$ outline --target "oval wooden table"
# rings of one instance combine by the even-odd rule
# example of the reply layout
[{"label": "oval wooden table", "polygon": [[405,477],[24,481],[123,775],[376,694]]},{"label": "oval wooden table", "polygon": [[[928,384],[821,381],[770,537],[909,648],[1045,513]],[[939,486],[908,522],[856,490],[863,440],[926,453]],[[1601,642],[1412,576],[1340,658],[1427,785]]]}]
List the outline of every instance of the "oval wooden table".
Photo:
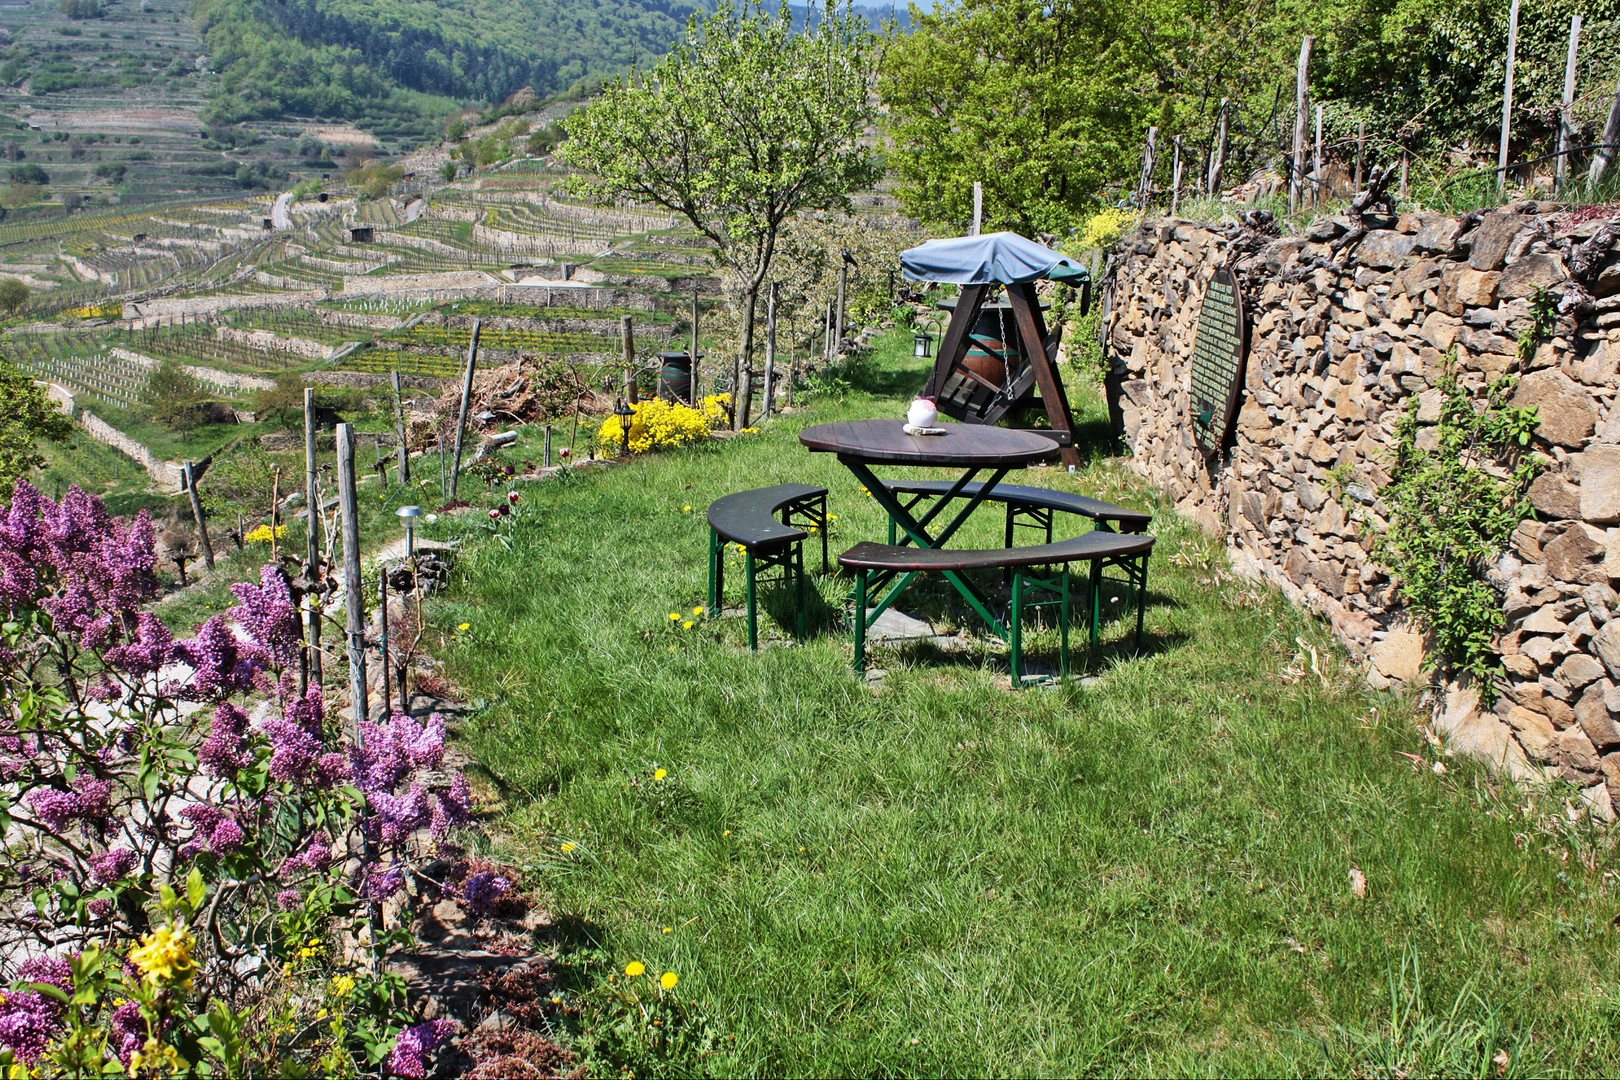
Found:
[{"label": "oval wooden table", "polygon": [[[1031,432],[974,424],[942,424],[943,435],[909,435],[900,420],[873,419],[817,425],[801,431],[800,440],[811,452],[835,453],[905,534],[905,540],[927,548],[942,548],[1009,472],[1055,455],[1060,449],[1057,441]],[[962,475],[919,521],[871,470],[872,465],[902,465],[964,469]],[[943,574],[998,635],[1007,638],[1008,629],[991,613],[988,598],[970,581],[952,570]],[[934,534],[928,528],[985,469],[992,473],[945,526]],[[890,607],[919,574],[915,572],[904,573],[866,618],[867,626]]]}]

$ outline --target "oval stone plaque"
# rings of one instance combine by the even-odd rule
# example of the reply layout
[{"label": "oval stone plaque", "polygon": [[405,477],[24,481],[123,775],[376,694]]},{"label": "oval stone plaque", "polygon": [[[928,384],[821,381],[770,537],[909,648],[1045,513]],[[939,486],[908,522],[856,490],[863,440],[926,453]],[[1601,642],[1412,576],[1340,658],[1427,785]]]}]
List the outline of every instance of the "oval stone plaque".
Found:
[{"label": "oval stone plaque", "polygon": [[1246,356],[1246,336],[1241,293],[1231,273],[1223,268],[1217,271],[1207,288],[1200,314],[1194,345],[1191,381],[1191,417],[1195,439],[1203,453],[1212,456],[1217,454],[1228,436],[1236,415],[1238,396],[1243,382]]}]

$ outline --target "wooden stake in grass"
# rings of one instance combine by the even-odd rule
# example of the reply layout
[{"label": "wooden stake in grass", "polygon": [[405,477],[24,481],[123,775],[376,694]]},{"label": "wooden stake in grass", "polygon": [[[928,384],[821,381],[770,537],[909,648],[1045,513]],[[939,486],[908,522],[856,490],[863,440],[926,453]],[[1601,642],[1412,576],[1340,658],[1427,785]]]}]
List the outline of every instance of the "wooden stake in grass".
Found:
[{"label": "wooden stake in grass", "polygon": [[364,587],[362,577],[355,462],[355,433],[352,425],[340,422],[336,429],[339,499],[342,521],[346,624],[351,700],[356,724],[369,718],[366,677]]},{"label": "wooden stake in grass", "polygon": [[1183,169],[1182,148],[1182,135],[1176,135],[1173,140],[1174,155],[1173,160],[1172,195],[1170,214],[1172,218],[1178,216]]},{"label": "wooden stake in grass", "polygon": [[403,485],[410,482],[407,435],[405,422],[400,373],[396,370],[391,372],[391,381],[395,399],[397,436],[399,441],[397,474],[399,482]]},{"label": "wooden stake in grass", "polygon": [[1219,115],[1219,129],[1216,147],[1211,158],[1207,187],[1210,197],[1218,197],[1222,173],[1229,146],[1230,99],[1222,97]]},{"label": "wooden stake in grass", "polygon": [[1314,36],[1307,35],[1302,38],[1296,76],[1296,112],[1293,136],[1292,163],[1289,180],[1289,215],[1297,213],[1301,192],[1301,179],[1305,164],[1305,148],[1309,107],[1308,84],[1309,65],[1315,40]]},{"label": "wooden stake in grass", "polygon": [[[324,520],[318,484],[316,425],[313,388],[305,387],[304,392],[305,430],[306,502],[308,510],[306,548],[306,578],[318,584],[326,579],[320,568],[321,533]],[[309,677],[317,687],[323,681],[322,656],[320,645],[322,609],[319,591],[308,592],[307,635]]]},{"label": "wooden stake in grass", "polygon": [[1505,189],[1511,126],[1519,10],[1520,0],[1512,0],[1509,17],[1509,28],[1504,83],[1502,117],[1498,161],[1498,193]]},{"label": "wooden stake in grass", "polygon": [[1568,173],[1568,156],[1565,152],[1569,149],[1572,139],[1572,117],[1576,82],[1580,32],[1582,24],[1582,16],[1578,13],[1571,16],[1563,96],[1560,117],[1558,149],[1559,155],[1556,160],[1555,173],[1555,184],[1557,189],[1562,189],[1565,185]]},{"label": "wooden stake in grass", "polygon": [[552,463],[552,447],[553,429],[552,425],[548,424],[544,428],[543,467],[549,468]]},{"label": "wooden stake in grass", "polygon": [[449,479],[448,497],[452,500],[456,497],[463,446],[463,441],[469,409],[475,371],[481,320],[475,317],[471,330],[470,340],[462,394],[460,402],[454,448],[454,457]]},{"label": "wooden stake in grass", "polygon": [[624,381],[624,392],[627,403],[634,405],[638,400],[638,390],[635,372],[635,351],[633,329],[633,316],[624,314],[620,319],[621,348],[625,370]]},{"label": "wooden stake in grass", "polygon": [[777,316],[778,282],[772,281],[768,297],[766,354],[761,417],[766,419],[770,416],[774,405],[777,332]]},{"label": "wooden stake in grass", "polygon": [[206,567],[211,570],[215,567],[214,555],[197,490],[194,462],[187,460],[184,467],[185,478],[189,501],[204,557]]}]

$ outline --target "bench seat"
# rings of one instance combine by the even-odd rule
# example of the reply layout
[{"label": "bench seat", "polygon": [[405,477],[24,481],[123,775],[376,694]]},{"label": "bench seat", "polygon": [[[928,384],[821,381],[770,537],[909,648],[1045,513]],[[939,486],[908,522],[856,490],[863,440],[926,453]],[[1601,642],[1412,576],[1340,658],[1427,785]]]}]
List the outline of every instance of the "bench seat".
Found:
[{"label": "bench seat", "polygon": [[1094,531],[1069,540],[1035,546],[998,549],[932,549],[864,542],[858,544],[839,556],[839,564],[850,569],[903,572],[933,572],[1051,565],[1068,562],[1140,556],[1151,552],[1156,538],[1147,534],[1125,534]]},{"label": "bench seat", "polygon": [[826,488],[792,483],[734,493],[713,501],[706,514],[711,531],[709,574],[709,602],[712,613],[718,614],[724,602],[725,546],[729,543],[742,547],[746,554],[746,600],[750,649],[757,649],[757,615],[756,582],[759,569],[781,569],[784,580],[795,587],[798,638],[804,638],[804,577],[802,542],[809,533],[804,524],[821,534],[824,571],[828,562]]},{"label": "bench seat", "polygon": [[[1127,508],[1078,494],[1024,485],[998,484],[987,497],[987,501],[1001,502],[1012,506],[1078,514],[1101,523],[1116,522],[1120,532],[1135,533],[1144,531],[1151,522],[1152,513]],[[950,492],[954,484],[947,481],[920,480],[916,481],[886,480],[885,485],[891,492],[916,495],[926,498],[942,496]],[[962,487],[961,496],[970,498],[978,494],[985,484],[981,482],[973,482]]]}]

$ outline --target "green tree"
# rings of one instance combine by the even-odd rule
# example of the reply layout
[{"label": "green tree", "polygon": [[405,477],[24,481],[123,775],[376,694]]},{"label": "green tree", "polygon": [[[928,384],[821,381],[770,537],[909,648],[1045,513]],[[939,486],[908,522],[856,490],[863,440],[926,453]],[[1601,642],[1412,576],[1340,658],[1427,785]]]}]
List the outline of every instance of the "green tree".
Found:
[{"label": "green tree", "polygon": [[0,360],[0,489],[9,493],[18,478],[46,463],[38,449],[39,439],[62,442],[73,432],[73,425],[28,375]]},{"label": "green tree", "polygon": [[152,371],[141,397],[142,408],[147,417],[179,433],[183,438],[202,422],[206,415],[208,398],[204,386],[175,360],[165,359]]},{"label": "green tree", "polygon": [[304,382],[302,377],[295,373],[283,373],[274,377],[274,386],[257,391],[254,397],[254,407],[259,419],[290,431],[302,430],[304,422]]},{"label": "green tree", "polygon": [[[879,54],[877,39],[850,8],[829,4],[813,27],[796,35],[786,5],[773,15],[755,2],[740,8],[725,1],[713,15],[690,21],[684,40],[651,71],[633,73],[608,86],[593,104],[569,117],[559,157],[585,172],[574,180],[574,189],[600,201],[629,199],[661,206],[686,217],[714,246],[716,263],[735,274],[740,288],[741,336],[732,385],[747,393],[742,371],[751,366],[759,293],[769,274],[782,225],[802,210],[850,209],[849,193],[875,183],[882,173],[860,138],[876,116],[870,100]],[[746,423],[748,402],[738,401],[737,424]]]},{"label": "green tree", "polygon": [[984,183],[986,229],[1010,228],[1025,234],[1066,232],[1077,213],[1094,202],[1105,183],[1128,172],[1142,133],[1160,105],[1136,92],[1135,41],[1141,33],[1139,8],[1108,0],[966,0],[958,6],[930,14],[914,13],[914,32],[895,41],[887,56],[881,85],[895,147],[892,162],[901,180],[899,195],[909,210],[925,220],[961,229],[971,220],[973,183]]},{"label": "green tree", "polygon": [[0,306],[9,314],[15,314],[29,298],[31,293],[27,286],[18,278],[6,278],[0,281]]}]

